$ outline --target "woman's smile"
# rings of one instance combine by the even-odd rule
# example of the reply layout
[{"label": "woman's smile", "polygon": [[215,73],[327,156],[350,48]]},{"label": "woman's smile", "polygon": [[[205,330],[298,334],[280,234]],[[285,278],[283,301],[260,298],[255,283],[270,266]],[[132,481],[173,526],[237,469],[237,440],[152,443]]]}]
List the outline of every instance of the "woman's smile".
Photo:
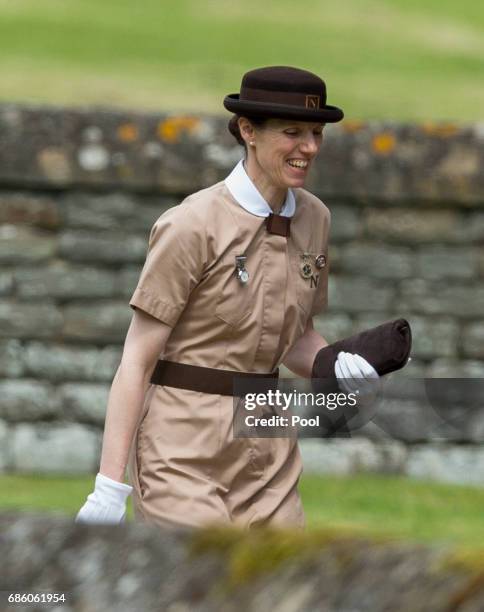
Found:
[{"label": "woman's smile", "polygon": [[286,160],[286,164],[291,170],[295,174],[298,176],[304,176],[307,172],[309,168],[310,164],[309,160],[305,159],[297,158],[291,158]]}]

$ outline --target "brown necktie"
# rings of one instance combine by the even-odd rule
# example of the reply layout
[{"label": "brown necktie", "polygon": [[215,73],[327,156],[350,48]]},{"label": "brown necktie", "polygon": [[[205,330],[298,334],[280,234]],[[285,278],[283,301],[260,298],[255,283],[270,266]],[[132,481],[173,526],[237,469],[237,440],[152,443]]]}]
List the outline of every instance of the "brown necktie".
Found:
[{"label": "brown necktie", "polygon": [[270,213],[266,220],[267,231],[270,233],[275,234],[286,237],[289,237],[290,233],[290,217],[287,217]]}]

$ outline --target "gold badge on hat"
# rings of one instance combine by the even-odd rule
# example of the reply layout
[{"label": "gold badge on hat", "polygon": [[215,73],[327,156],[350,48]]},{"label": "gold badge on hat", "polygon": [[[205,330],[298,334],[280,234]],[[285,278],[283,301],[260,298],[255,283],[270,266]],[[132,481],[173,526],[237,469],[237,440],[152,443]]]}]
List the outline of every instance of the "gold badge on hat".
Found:
[{"label": "gold badge on hat", "polygon": [[300,272],[301,276],[305,279],[309,279],[312,275],[313,274],[313,270],[311,264],[310,257],[308,253],[304,253],[301,255]]},{"label": "gold badge on hat", "polygon": [[320,96],[316,95],[306,95],[306,101],[305,99],[306,104],[306,108],[310,108],[319,109]]},{"label": "gold badge on hat", "polygon": [[321,255],[316,256],[315,260],[315,264],[318,269],[321,269],[325,267],[326,265],[326,258],[324,254],[319,254]]}]

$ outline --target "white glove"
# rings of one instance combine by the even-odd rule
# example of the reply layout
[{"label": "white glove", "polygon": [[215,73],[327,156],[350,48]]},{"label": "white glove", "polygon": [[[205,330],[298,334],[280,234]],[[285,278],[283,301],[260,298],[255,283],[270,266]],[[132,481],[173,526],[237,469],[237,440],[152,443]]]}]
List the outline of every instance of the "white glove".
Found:
[{"label": "white glove", "polygon": [[116,524],[124,522],[126,511],[126,500],[131,493],[133,488],[129,485],[118,482],[98,473],[95,480],[95,487],[94,492],[87,496],[87,500],[78,513],[75,520],[76,523],[89,523]]},{"label": "white glove", "polygon": [[381,380],[379,375],[370,363],[360,355],[342,352],[340,352],[335,363],[335,373],[340,389],[346,393],[357,393],[359,405],[366,404],[372,404],[376,397],[381,387]]}]

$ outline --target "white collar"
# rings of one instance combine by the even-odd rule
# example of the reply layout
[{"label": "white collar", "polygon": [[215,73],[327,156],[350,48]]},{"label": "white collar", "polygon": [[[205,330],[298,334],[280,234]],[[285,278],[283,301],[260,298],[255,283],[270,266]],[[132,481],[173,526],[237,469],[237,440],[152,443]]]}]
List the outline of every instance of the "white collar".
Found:
[{"label": "white collar", "polygon": [[[225,180],[225,184],[237,202],[247,211],[257,216],[266,217],[273,211],[258,190],[246,172],[243,163],[241,159]],[[294,215],[296,206],[293,192],[288,187],[286,198],[283,206],[280,212],[280,216],[291,217]]]}]

